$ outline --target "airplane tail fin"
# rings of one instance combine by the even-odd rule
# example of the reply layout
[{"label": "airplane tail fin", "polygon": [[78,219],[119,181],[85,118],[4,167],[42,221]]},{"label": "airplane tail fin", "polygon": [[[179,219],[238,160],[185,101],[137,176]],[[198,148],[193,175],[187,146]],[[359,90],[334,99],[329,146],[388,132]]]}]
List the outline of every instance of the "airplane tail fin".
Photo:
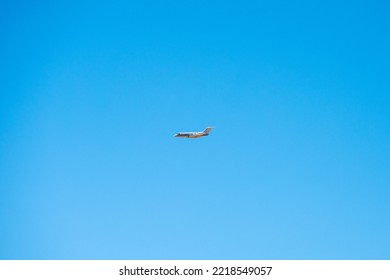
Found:
[{"label": "airplane tail fin", "polygon": [[215,128],[213,127],[208,127],[203,131],[205,134],[209,134],[212,128]]}]

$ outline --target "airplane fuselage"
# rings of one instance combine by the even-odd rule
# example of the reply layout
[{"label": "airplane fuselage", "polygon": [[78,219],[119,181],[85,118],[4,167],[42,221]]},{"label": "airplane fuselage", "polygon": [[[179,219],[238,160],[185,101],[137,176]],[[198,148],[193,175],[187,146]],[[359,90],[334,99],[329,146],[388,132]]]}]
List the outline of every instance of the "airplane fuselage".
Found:
[{"label": "airplane fuselage", "polygon": [[196,132],[179,132],[175,134],[174,133],[174,137],[185,138],[199,138],[204,136],[208,136],[210,132],[213,127],[207,127],[204,131]]},{"label": "airplane fuselage", "polygon": [[189,138],[198,138],[201,137],[210,135],[207,133],[208,134],[201,132],[184,132],[180,133],[176,133],[174,136],[174,137]]}]

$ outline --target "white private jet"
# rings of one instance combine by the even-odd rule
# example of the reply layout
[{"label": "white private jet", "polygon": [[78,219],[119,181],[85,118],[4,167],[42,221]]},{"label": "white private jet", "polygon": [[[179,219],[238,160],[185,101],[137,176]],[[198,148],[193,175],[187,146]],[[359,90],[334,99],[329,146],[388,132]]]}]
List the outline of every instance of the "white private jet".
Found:
[{"label": "white private jet", "polygon": [[174,137],[187,138],[197,138],[205,136],[208,136],[212,128],[215,128],[213,127],[208,127],[202,132],[180,132],[175,134]]}]

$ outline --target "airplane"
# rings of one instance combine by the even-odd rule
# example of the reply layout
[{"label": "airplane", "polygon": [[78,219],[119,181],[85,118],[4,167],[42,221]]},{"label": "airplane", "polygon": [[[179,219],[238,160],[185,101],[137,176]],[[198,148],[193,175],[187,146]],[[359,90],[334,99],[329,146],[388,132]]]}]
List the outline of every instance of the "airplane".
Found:
[{"label": "airplane", "polygon": [[215,128],[213,127],[208,127],[202,132],[180,132],[175,134],[174,137],[185,138],[197,138],[205,136],[208,136],[212,128]]}]

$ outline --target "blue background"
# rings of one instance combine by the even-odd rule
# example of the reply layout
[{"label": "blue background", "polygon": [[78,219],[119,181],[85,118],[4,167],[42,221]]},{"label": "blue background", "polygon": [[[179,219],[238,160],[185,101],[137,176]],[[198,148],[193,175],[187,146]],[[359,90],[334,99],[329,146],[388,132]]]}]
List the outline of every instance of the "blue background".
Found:
[{"label": "blue background", "polygon": [[[0,259],[390,259],[390,33],[389,4],[385,1],[197,1],[2,1],[0,7]],[[199,131],[210,125],[217,126],[210,136],[198,139],[180,139],[172,137],[177,131]]]}]

